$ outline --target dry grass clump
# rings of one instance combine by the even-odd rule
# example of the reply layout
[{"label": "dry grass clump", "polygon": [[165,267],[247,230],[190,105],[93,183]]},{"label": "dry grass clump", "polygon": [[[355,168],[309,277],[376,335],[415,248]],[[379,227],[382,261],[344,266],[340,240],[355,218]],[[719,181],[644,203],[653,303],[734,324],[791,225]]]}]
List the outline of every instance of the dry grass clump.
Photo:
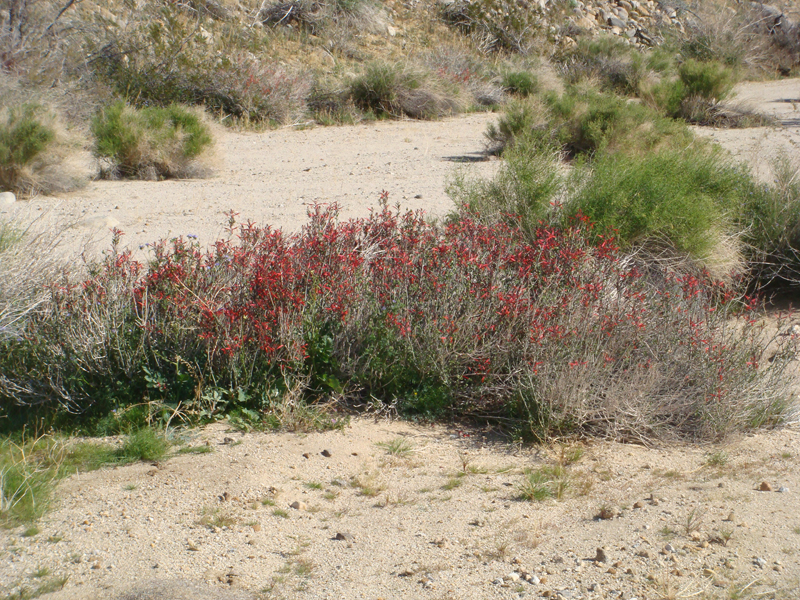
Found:
[{"label": "dry grass clump", "polygon": [[75,160],[75,155],[80,152],[80,146],[76,140],[63,126],[53,111],[37,104],[25,103],[21,104],[9,104],[0,109],[0,190],[12,191],[25,196],[40,193],[50,194],[68,191],[84,186],[88,180],[87,174]]}]

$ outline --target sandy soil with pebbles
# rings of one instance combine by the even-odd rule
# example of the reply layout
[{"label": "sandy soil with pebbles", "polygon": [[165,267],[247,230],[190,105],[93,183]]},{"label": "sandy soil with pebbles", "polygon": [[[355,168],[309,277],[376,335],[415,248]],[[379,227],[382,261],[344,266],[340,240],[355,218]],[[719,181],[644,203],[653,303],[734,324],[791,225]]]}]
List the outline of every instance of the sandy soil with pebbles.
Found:
[{"label": "sandy soil with pebbles", "polygon": [[[497,441],[491,433],[357,419],[342,431],[304,435],[231,432],[222,424],[186,433],[188,445],[211,449],[207,454],[178,454],[156,465],[144,463],[74,475],[59,485],[57,506],[41,521],[39,534],[24,538],[24,527],[0,531],[0,598],[55,577],[69,577],[63,589],[48,596],[54,600],[102,599],[351,598],[626,598],[800,598],[800,431],[797,426],[734,440],[724,447],[670,447],[653,449],[596,442],[565,468],[563,498],[532,502],[519,499],[524,470],[564,464],[569,454],[554,448],[520,448]],[[384,122],[356,127],[272,131],[260,134],[219,133],[220,172],[209,180],[154,182],[95,182],[81,192],[58,199],[42,197],[1,209],[8,216],[73,224],[66,232],[67,247],[78,248],[87,237],[105,247],[110,224],[120,227],[133,247],[164,237],[191,234],[209,242],[222,232],[228,209],[256,222],[297,231],[312,201],[339,201],[344,217],[367,214],[384,188],[403,206],[441,216],[453,208],[444,188],[455,167],[490,176],[500,163],[483,159],[482,132],[495,115],[477,114],[436,122]],[[782,125],[761,130],[703,130],[769,179],[769,162],[780,150],[796,160],[800,133],[800,81],[741,85],[738,98],[776,116]],[[404,439],[410,451],[391,455],[386,445]]]},{"label": "sandy soil with pebbles", "polygon": [[[232,432],[221,423],[186,435],[189,447],[210,447],[211,453],[175,456],[156,464],[142,463],[72,476],[60,485],[58,506],[42,520],[37,536],[22,537],[22,528],[0,532],[0,588],[10,592],[21,583],[34,587],[36,570],[49,569],[48,577],[69,576],[65,589],[46,597],[60,600],[133,599],[324,598],[328,599],[491,598],[733,598],[741,587],[761,598],[796,598],[800,583],[800,432],[795,427],[736,440],[723,447],[668,447],[655,449],[599,442],[573,449],[516,447],[496,440],[490,431],[472,431],[361,419],[338,431],[305,435]],[[563,497],[530,502],[519,498],[525,470],[564,464]],[[401,439],[408,451],[393,455],[389,449]]]}]

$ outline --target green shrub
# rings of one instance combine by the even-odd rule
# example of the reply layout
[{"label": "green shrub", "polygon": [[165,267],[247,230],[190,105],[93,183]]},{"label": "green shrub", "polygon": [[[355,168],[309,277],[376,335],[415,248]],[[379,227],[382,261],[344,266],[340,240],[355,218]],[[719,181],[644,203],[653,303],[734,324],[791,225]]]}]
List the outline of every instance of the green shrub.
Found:
[{"label": "green shrub", "polygon": [[197,113],[178,105],[171,105],[165,108],[156,107],[136,109],[119,100],[97,114],[92,123],[92,132],[95,137],[95,155],[110,162],[110,174],[126,177],[153,179],[168,177],[187,177],[200,172],[197,161],[213,142],[207,127]]},{"label": "green shrub", "polygon": [[55,132],[51,125],[47,123],[47,117],[39,105],[26,104],[19,107],[12,107],[5,110],[4,118],[0,117],[0,189],[18,192],[30,192],[36,187],[31,171],[34,161],[44,153],[55,138]]},{"label": "green shrub", "polygon": [[669,117],[680,118],[692,123],[715,125],[720,124],[731,125],[733,121],[728,114],[728,123],[722,122],[720,118],[714,119],[719,112],[719,104],[729,96],[735,82],[733,71],[716,62],[702,62],[690,59],[679,66],[677,79],[665,79],[655,85],[644,94],[647,101]]},{"label": "green shrub", "polygon": [[144,427],[128,435],[122,446],[117,452],[118,460],[125,462],[144,461],[156,461],[162,459],[166,454],[169,448],[169,444],[162,432],[149,427]]},{"label": "green shrub", "polygon": [[722,235],[731,232],[740,207],[754,186],[747,172],[735,166],[721,154],[700,148],[682,151],[669,149],[640,157],[630,157],[624,154],[600,156],[592,165],[589,173],[576,173],[575,177],[586,178],[580,183],[579,192],[568,202],[568,215],[574,215],[580,212],[594,222],[596,234],[611,236],[624,248],[654,240],[666,242],[679,251],[699,259],[707,258]]},{"label": "green shrub", "polygon": [[545,94],[542,100],[530,99],[510,104],[506,112],[496,125],[489,125],[486,135],[499,151],[518,137],[524,137],[541,146],[564,152],[571,156],[590,155],[601,150],[608,152],[624,152],[632,155],[667,146],[681,147],[691,142],[693,136],[684,125],[665,118],[652,109],[635,102],[629,102],[615,95],[571,88],[560,96],[554,93]]},{"label": "green shrub", "polygon": [[453,91],[442,90],[432,78],[420,73],[385,63],[374,63],[368,66],[365,73],[357,77],[350,83],[349,94],[354,104],[363,110],[370,111],[379,116],[408,116],[412,118],[435,118],[456,111],[458,107]]},{"label": "green shrub", "polygon": [[775,182],[773,186],[758,186],[748,195],[744,204],[740,220],[750,258],[754,278],[758,286],[773,284],[795,288],[800,284],[800,171],[796,165],[784,158],[775,165]]},{"label": "green shrub", "polygon": [[526,97],[539,92],[539,83],[536,76],[526,71],[510,71],[502,74],[502,85],[506,92],[521,97]]},{"label": "green shrub", "polygon": [[573,51],[562,57],[559,68],[566,82],[570,84],[578,84],[586,80],[598,82],[602,89],[628,95],[637,93],[640,85],[647,75],[649,65],[642,54],[615,36],[609,35],[591,39],[581,38]]}]

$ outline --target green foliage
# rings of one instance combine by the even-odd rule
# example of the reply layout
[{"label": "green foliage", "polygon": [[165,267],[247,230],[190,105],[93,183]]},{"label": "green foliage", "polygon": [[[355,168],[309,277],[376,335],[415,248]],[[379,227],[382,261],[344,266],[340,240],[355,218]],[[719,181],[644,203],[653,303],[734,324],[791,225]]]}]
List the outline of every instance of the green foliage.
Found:
[{"label": "green foliage", "polygon": [[521,97],[526,97],[539,92],[539,83],[537,77],[528,71],[507,71],[502,76],[502,85],[506,92],[513,95]]},{"label": "green foliage", "polygon": [[601,156],[593,164],[590,173],[581,172],[575,176],[587,178],[581,183],[580,190],[568,205],[568,214],[574,215],[580,212],[594,222],[597,234],[611,236],[625,248],[650,240],[666,241],[678,250],[696,258],[706,257],[722,232],[729,231],[740,205],[753,188],[752,181],[746,171],[733,165],[723,155],[700,148],[693,150],[665,150],[637,158],[622,154]]},{"label": "green foliage", "polygon": [[565,81],[570,84],[578,84],[584,81],[597,81],[602,89],[623,94],[637,94],[641,83],[647,74],[649,65],[643,54],[626,44],[618,37],[611,35],[604,35],[596,38],[581,38],[575,48],[568,55],[561,57],[561,68]]},{"label": "green foliage", "polygon": [[136,109],[118,101],[97,113],[92,123],[92,132],[96,139],[94,154],[111,162],[113,171],[125,177],[141,177],[150,178],[186,176],[192,161],[200,156],[212,143],[211,135],[197,114],[179,105],[171,105],[165,108],[155,107]]},{"label": "green foliage", "polygon": [[43,108],[34,104],[25,104],[18,107],[11,107],[7,109],[4,120],[0,122],[0,190],[25,191],[25,179],[23,171],[39,156],[40,156],[55,139],[55,131],[43,121]]},{"label": "green foliage", "polygon": [[529,99],[511,104],[497,125],[490,126],[485,135],[502,149],[524,135],[532,144],[558,151],[565,151],[569,156],[591,155],[599,151],[612,152],[622,152],[632,155],[644,153],[663,146],[683,147],[692,141],[692,136],[685,126],[663,117],[653,110],[638,103],[629,102],[615,95],[571,88],[560,96],[554,93],[545,94],[541,100]]},{"label": "green foliage", "polygon": [[465,35],[470,35],[483,52],[504,51],[525,53],[531,48],[535,35],[541,30],[541,22],[535,9],[528,5],[522,5],[512,0],[477,0],[472,2],[465,0],[458,0],[452,3],[442,4],[442,19]]},{"label": "green foliage", "polygon": [[716,62],[702,62],[694,60],[686,60],[678,69],[680,80],[684,87],[686,96],[697,96],[707,100],[714,100],[721,101],[728,97],[733,88],[735,81],[733,71]]},{"label": "green foliage", "polygon": [[156,461],[164,458],[169,448],[169,443],[162,432],[151,428],[142,428],[128,435],[123,444],[117,452],[117,457],[119,461],[124,462],[147,461]]}]

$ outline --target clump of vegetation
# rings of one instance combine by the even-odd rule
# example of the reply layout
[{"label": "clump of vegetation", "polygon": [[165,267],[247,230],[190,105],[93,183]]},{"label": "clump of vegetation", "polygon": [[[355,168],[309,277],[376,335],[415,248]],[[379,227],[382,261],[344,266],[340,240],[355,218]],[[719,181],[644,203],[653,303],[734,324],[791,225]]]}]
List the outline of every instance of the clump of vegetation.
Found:
[{"label": "clump of vegetation", "polygon": [[190,177],[203,174],[205,166],[199,161],[208,152],[213,141],[207,126],[198,113],[178,105],[171,105],[165,108],[155,107],[136,109],[119,100],[98,113],[92,123],[92,132],[96,138],[95,153],[98,157],[107,161],[109,166],[104,170],[105,176],[113,177],[117,176],[150,179]]},{"label": "clump of vegetation", "polygon": [[502,85],[506,92],[515,96],[522,97],[526,97],[539,92],[539,82],[535,75],[527,71],[506,71],[501,78]]},{"label": "clump of vegetation", "polygon": [[496,415],[517,424],[521,435],[539,439],[579,432],[625,439],[661,437],[717,438],[732,430],[777,423],[786,409],[783,349],[772,362],[764,361],[761,333],[749,315],[756,306],[723,285],[663,269],[653,287],[654,270],[645,274],[621,257],[611,241],[591,244],[591,230],[579,220],[572,226],[541,226],[524,234],[514,225],[479,222],[466,212],[447,226],[437,226],[414,214],[399,215],[385,209],[365,219],[338,224],[334,212],[318,208],[302,232],[292,235],[248,225],[239,231],[239,242],[220,241],[209,254],[181,240],[157,246],[149,265],[138,264],[128,253],[109,252],[88,278],[54,288],[46,304],[26,320],[26,338],[2,340],[0,392],[10,413],[33,404],[96,418],[146,399],[181,405],[185,417],[200,420],[243,408],[267,416],[284,403],[303,407],[332,396],[371,400],[410,416]]},{"label": "clump of vegetation", "polygon": [[457,111],[458,103],[454,97],[438,89],[436,82],[424,74],[385,63],[373,63],[367,69],[365,73],[355,78],[350,85],[349,94],[356,106],[380,116],[408,116],[414,118],[434,118]]},{"label": "clump of vegetation", "polygon": [[0,110],[0,191],[12,191],[18,194],[51,193],[70,190],[85,184],[85,178],[70,166],[63,163],[69,144],[53,112],[37,104],[28,103],[15,106],[13,104]]},{"label": "clump of vegetation", "polygon": [[501,151],[520,137],[524,136],[538,145],[565,152],[570,156],[591,155],[599,151],[612,152],[622,151],[632,155],[638,155],[660,147],[671,145],[677,147],[685,146],[692,138],[687,128],[681,124],[663,117],[653,110],[640,104],[629,102],[615,95],[573,88],[560,95],[551,92],[540,97],[511,103],[497,125],[490,125],[486,134],[495,151]]}]

